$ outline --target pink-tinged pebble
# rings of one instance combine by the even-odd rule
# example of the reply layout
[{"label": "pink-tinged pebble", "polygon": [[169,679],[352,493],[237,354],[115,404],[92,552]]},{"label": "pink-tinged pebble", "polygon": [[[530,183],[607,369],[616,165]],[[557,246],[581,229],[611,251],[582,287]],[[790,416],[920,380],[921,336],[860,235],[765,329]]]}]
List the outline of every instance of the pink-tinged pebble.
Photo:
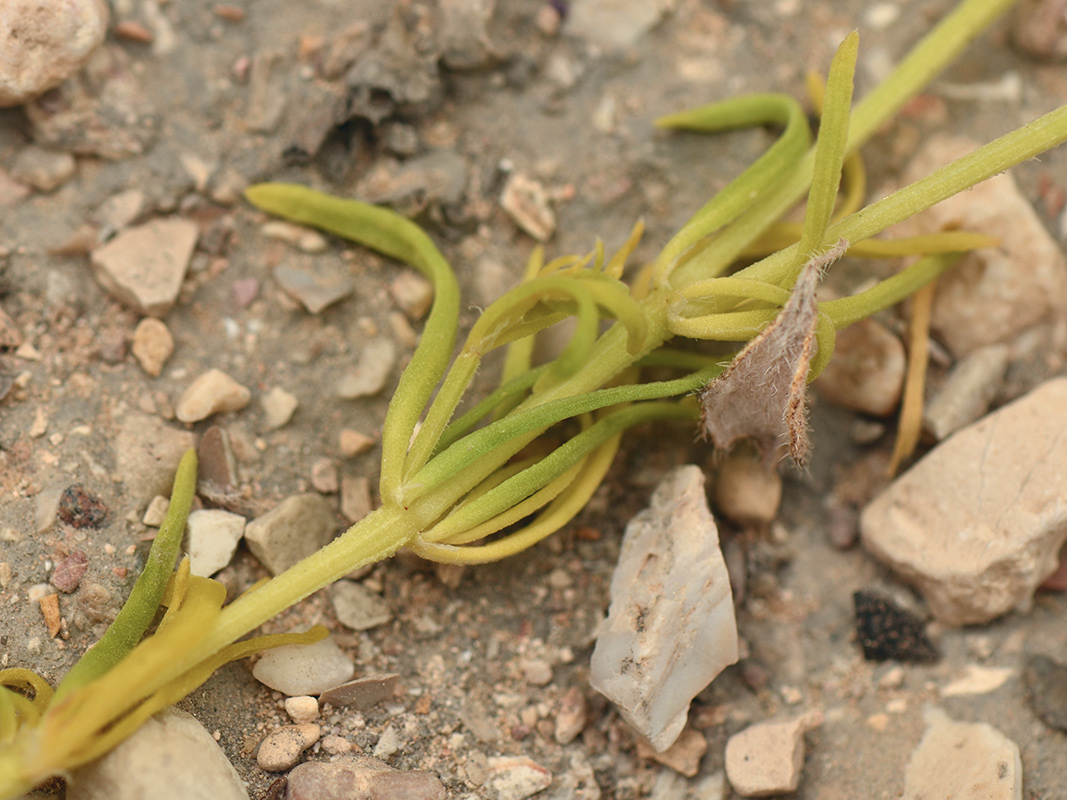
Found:
[{"label": "pink-tinged pebble", "polygon": [[86,552],[79,550],[75,550],[57,564],[51,579],[51,584],[64,593],[69,593],[75,590],[81,581],[87,570],[88,564],[88,558]]}]

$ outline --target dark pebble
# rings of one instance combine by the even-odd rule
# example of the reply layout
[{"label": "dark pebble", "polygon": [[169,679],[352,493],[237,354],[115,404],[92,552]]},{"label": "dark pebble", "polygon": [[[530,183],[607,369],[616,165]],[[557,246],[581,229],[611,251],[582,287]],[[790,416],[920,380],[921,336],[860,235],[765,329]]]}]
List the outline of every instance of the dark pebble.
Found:
[{"label": "dark pebble", "polygon": [[106,518],[108,510],[104,502],[97,496],[89,491],[81,483],[76,483],[63,490],[59,501],[58,516],[64,523],[76,528],[100,528]]},{"label": "dark pebble", "polygon": [[1067,732],[1067,667],[1043,655],[1033,655],[1027,661],[1024,673],[1024,678],[1029,694],[1030,702],[1036,714],[1049,726]]},{"label": "dark pebble", "polygon": [[56,566],[51,579],[51,584],[64,593],[71,593],[77,588],[86,572],[88,565],[88,556],[84,551],[76,550],[60,561]]},{"label": "dark pebble", "polygon": [[941,656],[925,634],[923,621],[914,615],[900,608],[887,598],[870,592],[858,591],[853,594],[855,611],[857,640],[862,648],[865,659],[869,661],[895,660],[900,662],[929,663],[937,661]]}]

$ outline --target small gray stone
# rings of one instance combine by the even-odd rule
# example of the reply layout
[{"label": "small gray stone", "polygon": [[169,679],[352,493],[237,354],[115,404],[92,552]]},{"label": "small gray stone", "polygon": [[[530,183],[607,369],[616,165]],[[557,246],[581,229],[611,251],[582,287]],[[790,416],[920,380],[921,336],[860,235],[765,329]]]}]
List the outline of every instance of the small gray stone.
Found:
[{"label": "small gray stone", "polygon": [[126,227],[139,217],[145,207],[146,199],[144,192],[139,189],[129,189],[108,197],[95,211],[95,218],[106,230],[117,231]]},{"label": "small gray stone", "polygon": [[392,617],[390,609],[383,599],[358,583],[348,580],[339,580],[330,587],[330,597],[339,621],[345,626],[354,630],[368,630],[388,622]]},{"label": "small gray stone", "polygon": [[124,483],[127,495],[138,506],[143,507],[156,495],[169,497],[178,463],[183,453],[195,444],[194,433],[171,427],[157,417],[131,412],[123,415],[121,424],[114,448],[117,471]]},{"label": "small gray stone", "polygon": [[10,174],[17,180],[30,185],[42,192],[51,192],[67,182],[75,174],[76,164],[74,157],[70,153],[53,151],[30,144],[17,155]]},{"label": "small gray stone", "polygon": [[151,718],[127,739],[102,758],[76,770],[67,783],[66,795],[69,800],[143,800],[150,797],[154,800],[248,800],[248,795],[240,778],[208,731],[195,719],[186,713],[171,709]]},{"label": "small gray stone", "polygon": [[459,70],[478,69],[489,65],[495,58],[494,49],[489,39],[487,26],[494,12],[495,0],[441,0],[438,38],[442,53],[442,61],[448,69]]},{"label": "small gray stone", "polygon": [[298,405],[298,400],[294,395],[279,387],[274,387],[263,396],[260,401],[264,411],[264,423],[267,430],[276,430],[286,425],[290,420]]},{"label": "small gray stone", "polygon": [[144,316],[164,317],[176,301],[199,234],[197,224],[179,217],[154,220],[122,232],[109,242],[92,251],[92,263],[97,279],[111,295]]},{"label": "small gray stone", "polygon": [[369,676],[344,683],[322,693],[319,699],[321,703],[339,707],[344,707],[359,711],[368,709],[389,698],[393,697],[400,678],[399,674],[387,674],[383,675]]},{"label": "small gray stone", "polygon": [[567,34],[583,38],[596,45],[615,50],[630,48],[645,34],[659,23],[673,4],[668,0],[576,0],[570,7],[565,28]]},{"label": "small gray stone", "polygon": [[374,339],[366,345],[360,353],[357,367],[348,371],[342,375],[337,392],[342,399],[355,399],[360,397],[377,395],[384,388],[396,362],[396,349],[391,341],[383,337]]},{"label": "small gray stone", "polygon": [[302,304],[310,313],[315,314],[340,301],[351,294],[354,288],[352,281],[344,274],[328,274],[278,265],[273,272],[275,278],[285,291]]},{"label": "small gray stone", "polygon": [[320,725],[312,723],[302,723],[282,727],[269,735],[261,742],[257,754],[257,763],[261,769],[270,772],[279,772],[287,770],[295,765],[305,750],[319,740],[321,733]]},{"label": "small gray stone", "polygon": [[253,668],[253,676],[262,683],[290,697],[319,694],[346,682],[353,676],[354,663],[337,645],[330,636],[318,642],[307,645],[288,645],[267,650]]},{"label": "small gray stone", "polygon": [[333,512],[328,502],[318,494],[307,493],[291,496],[266,513],[247,524],[245,538],[252,553],[273,574],[278,574],[327,544],[332,539],[336,529]]},{"label": "small gray stone", "polygon": [[107,4],[101,0],[71,0],[61,3],[50,3],[39,0],[6,0],[0,14],[0,39],[5,45],[0,51],[0,108],[23,104],[51,89],[75,73],[105,39],[109,17]]},{"label": "small gray stone", "polygon": [[192,574],[204,577],[209,577],[229,564],[244,533],[246,522],[245,517],[220,509],[201,509],[192,512],[188,517],[186,535],[187,549],[191,562],[190,567]]},{"label": "small gray stone", "polygon": [[289,775],[284,800],[354,800],[359,797],[374,800],[446,800],[447,794],[444,786],[434,773],[423,771],[401,772],[371,757],[346,755],[333,762],[307,762],[296,767]]},{"label": "small gray stone", "polygon": [[990,403],[996,396],[1001,386],[1008,365],[1010,352],[1007,345],[997,344],[982,347],[963,357],[953,368],[937,395],[930,400],[924,412],[924,426],[936,439],[940,440],[980,418],[988,409]]}]

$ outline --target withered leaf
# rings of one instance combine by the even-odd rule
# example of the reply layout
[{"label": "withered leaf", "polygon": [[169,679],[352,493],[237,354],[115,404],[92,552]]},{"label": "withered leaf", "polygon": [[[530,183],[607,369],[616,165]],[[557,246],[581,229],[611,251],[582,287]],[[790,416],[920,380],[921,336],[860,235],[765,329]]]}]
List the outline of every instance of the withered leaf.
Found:
[{"label": "withered leaf", "polygon": [[700,391],[702,433],[719,448],[728,449],[738,440],[748,438],[755,440],[769,468],[778,461],[780,448],[787,442],[794,463],[804,466],[809,447],[807,432],[806,386],[811,359],[817,350],[815,335],[818,313],[815,291],[823,268],[843,254],[848,244],[843,240],[826,252],[808,261],[802,269],[789,299],[773,322],[748,343],[733,360],[729,367]]}]

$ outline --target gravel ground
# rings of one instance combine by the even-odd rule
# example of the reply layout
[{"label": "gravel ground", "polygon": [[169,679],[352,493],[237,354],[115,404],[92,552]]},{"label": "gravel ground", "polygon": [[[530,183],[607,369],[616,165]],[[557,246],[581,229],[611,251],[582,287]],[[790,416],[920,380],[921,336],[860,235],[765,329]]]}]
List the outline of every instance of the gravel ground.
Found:
[{"label": "gravel ground", "polygon": [[[824,71],[841,36],[860,27],[859,95],[951,5],[943,0],[901,0],[897,3],[679,0],[665,13],[617,48],[553,31],[552,5],[499,0],[485,36],[434,34],[426,4],[351,2],[117,2],[109,35],[79,90],[41,104],[41,113],[0,109],[0,165],[24,183],[60,183],[46,192],[0,181],[0,302],[22,341],[0,352],[0,601],[4,608],[2,664],[32,667],[54,681],[99,634],[138,574],[152,530],[140,522],[155,489],[147,478],[154,436],[181,452],[181,432],[223,425],[235,443],[239,492],[228,505],[250,518],[298,492],[322,491],[343,524],[335,482],[376,479],[379,448],[346,458],[338,434],[345,427],[375,438],[420,320],[403,306],[402,269],[334,240],[289,241],[239,199],[240,188],[258,180],[292,180],[391,204],[418,216],[456,267],[468,303],[462,324],[518,278],[534,243],[497,202],[508,176],[522,173],[542,186],[555,217],[549,255],[587,251],[597,235],[617,247],[640,216],[649,228],[636,259],[647,258],[692,212],[768,145],[773,134],[760,130],[716,137],[664,134],[650,124],[659,115],[744,92],[778,90],[801,96],[805,70]],[[588,687],[588,661],[623,529],[670,466],[712,460],[688,429],[637,431],[589,508],[572,525],[522,558],[456,573],[397,557],[363,578],[390,606],[392,620],[362,633],[341,626],[324,591],[267,625],[269,633],[312,622],[328,625],[361,674],[400,673],[396,697],[369,710],[326,717],[323,728],[371,753],[386,734],[398,743],[390,765],[438,772],[452,796],[481,796],[489,757],[526,756],[556,776],[541,796],[597,798],[601,798],[684,797],[669,768],[641,755],[625,722]],[[1028,799],[1064,797],[1067,747],[1030,709],[1021,670],[1026,654],[1065,651],[1064,595],[1040,593],[1031,611],[965,629],[931,628],[942,660],[903,668],[864,661],[854,637],[853,590],[879,588],[914,608],[918,601],[862,550],[834,547],[826,498],[839,483],[886,459],[893,431],[861,446],[852,434],[862,418],[815,398],[812,416],[814,455],[806,473],[787,469],[780,518],[768,531],[724,529],[727,546],[747,558],[747,588],[737,619],[747,655],[697,699],[690,724],[708,743],[698,774],[722,771],[725,740],[752,721],[819,708],[826,722],[808,735],[809,753],[797,798],[898,797],[909,755],[923,734],[923,706],[938,704],[957,720],[990,722],[1020,746]],[[1011,49],[1003,23],[963,55],[925,99],[875,138],[866,153],[874,187],[893,180],[922,139],[944,130],[986,141],[1053,108],[1067,95],[1063,66],[1041,64]],[[167,214],[197,223],[200,238],[176,304],[163,318],[176,346],[156,378],[130,352],[139,317],[94,280],[88,251],[111,230]],[[181,705],[212,731],[255,797],[262,797],[276,776],[258,769],[253,751],[265,734],[288,721],[280,699],[239,663],[227,666]],[[409,57],[391,91],[353,92],[365,117],[347,122],[338,110],[346,58],[383,50],[381,32],[391,18]],[[181,395],[195,377],[215,367],[252,391],[248,407],[189,425],[174,419]],[[1067,155],[1060,150],[1017,168],[1015,177],[1053,236],[1059,238]],[[87,554],[87,570],[76,591],[60,595],[61,630],[50,636],[35,598],[58,562],[77,549]],[[62,490],[80,483],[107,507],[101,527],[36,523]],[[1010,372],[1002,396],[1013,396],[1063,365],[1042,328],[1028,360]],[[1013,668],[1010,679],[993,691],[944,698],[942,690],[970,664]],[[554,738],[560,705],[574,687],[589,700],[588,723],[577,740],[562,746]],[[386,366],[381,392],[346,400],[337,388],[353,364]],[[241,590],[267,573],[243,547],[221,578]],[[290,421],[277,428],[260,400],[279,387],[299,403]],[[314,314],[306,306],[345,285],[352,290]],[[104,203],[129,189],[132,218]],[[34,140],[51,148],[38,164],[25,155]],[[865,264],[842,264],[847,280],[861,282]],[[396,362],[369,342],[391,341]]]}]

